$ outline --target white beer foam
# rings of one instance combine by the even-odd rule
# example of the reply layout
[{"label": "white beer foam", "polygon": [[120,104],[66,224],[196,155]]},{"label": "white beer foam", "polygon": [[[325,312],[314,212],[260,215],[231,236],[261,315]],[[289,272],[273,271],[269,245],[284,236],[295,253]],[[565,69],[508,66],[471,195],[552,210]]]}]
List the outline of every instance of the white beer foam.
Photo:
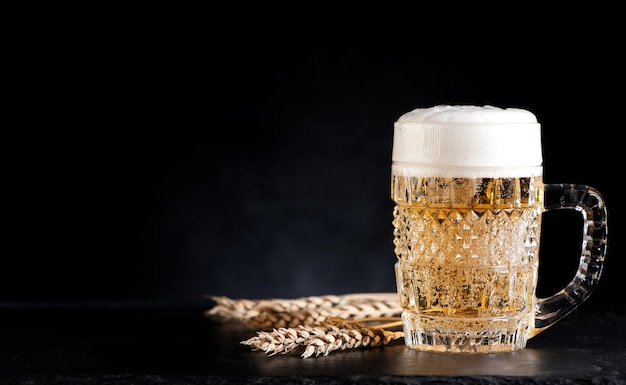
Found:
[{"label": "white beer foam", "polygon": [[527,110],[516,108],[502,108],[491,106],[451,105],[441,105],[427,108],[418,108],[403,115],[395,122],[392,160],[394,172],[411,173],[426,171],[431,174],[454,176],[507,176],[540,175],[542,166],[541,127],[533,113]]},{"label": "white beer foam", "polygon": [[503,108],[487,105],[483,106],[465,105],[440,105],[428,108],[419,108],[404,114],[398,119],[397,123],[424,123],[428,122],[433,123],[537,123],[536,116],[530,111],[518,108]]}]

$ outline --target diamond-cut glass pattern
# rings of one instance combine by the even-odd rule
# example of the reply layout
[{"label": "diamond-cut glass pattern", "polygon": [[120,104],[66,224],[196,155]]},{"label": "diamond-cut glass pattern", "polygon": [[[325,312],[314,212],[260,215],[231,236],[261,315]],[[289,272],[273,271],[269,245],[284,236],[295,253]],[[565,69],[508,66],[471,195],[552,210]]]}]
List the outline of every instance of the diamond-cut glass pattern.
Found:
[{"label": "diamond-cut glass pattern", "polygon": [[392,179],[392,197],[397,204],[394,210],[394,246],[398,260],[396,271],[399,294],[403,307],[424,313],[453,315],[460,313],[476,316],[500,316],[517,314],[532,308],[536,276],[542,203],[542,183],[540,177],[518,178],[449,178],[433,177],[425,178],[394,175]]}]

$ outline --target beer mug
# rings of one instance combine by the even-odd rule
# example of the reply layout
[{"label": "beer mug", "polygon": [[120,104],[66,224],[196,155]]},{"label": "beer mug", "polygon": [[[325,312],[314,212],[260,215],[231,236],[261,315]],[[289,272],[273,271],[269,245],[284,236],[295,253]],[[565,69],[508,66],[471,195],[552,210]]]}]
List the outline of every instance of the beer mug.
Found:
[{"label": "beer mug", "polygon": [[[543,184],[542,177],[541,127],[533,113],[524,109],[487,106],[439,106],[416,109],[401,116],[394,124],[391,194],[395,204],[393,215],[394,250],[397,257],[395,271],[406,345],[416,350],[446,352],[499,352],[523,349],[528,340],[563,318],[589,297],[601,275],[607,247],[607,212],[603,199],[597,190],[585,185],[563,184]],[[546,298],[536,298],[542,213],[557,209],[577,210],[582,216],[582,241],[580,262],[575,276],[562,290]]]}]

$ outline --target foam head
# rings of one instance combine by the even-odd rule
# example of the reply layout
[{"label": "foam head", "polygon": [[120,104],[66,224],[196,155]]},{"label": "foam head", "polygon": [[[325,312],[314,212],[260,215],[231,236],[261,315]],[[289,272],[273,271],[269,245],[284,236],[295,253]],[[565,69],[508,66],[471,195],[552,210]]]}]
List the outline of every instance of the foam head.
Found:
[{"label": "foam head", "polygon": [[501,108],[492,106],[440,105],[427,108],[418,108],[403,115],[395,122],[392,159],[394,172],[403,174],[436,175],[459,177],[507,177],[541,175],[542,165],[541,128],[533,112],[517,108]]}]

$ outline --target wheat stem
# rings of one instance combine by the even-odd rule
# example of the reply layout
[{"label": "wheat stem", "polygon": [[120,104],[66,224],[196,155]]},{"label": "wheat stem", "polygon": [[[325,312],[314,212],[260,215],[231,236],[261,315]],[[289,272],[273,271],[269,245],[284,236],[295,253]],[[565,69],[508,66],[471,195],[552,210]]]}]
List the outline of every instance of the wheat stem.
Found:
[{"label": "wheat stem", "polygon": [[354,293],[356,294],[302,297],[294,299],[266,299],[258,300],[242,299],[234,300],[227,297],[210,297],[216,302],[216,306],[206,311],[204,315],[231,320],[238,320],[250,326],[261,329],[256,336],[240,342],[248,345],[254,350],[262,350],[269,356],[289,353],[300,348],[302,358],[325,355],[337,350],[383,346],[394,340],[404,337],[404,332],[384,330],[403,325],[400,316],[401,310],[396,293]]},{"label": "wheat stem", "polygon": [[396,319],[396,321],[390,322],[383,324],[379,324],[375,326],[382,329],[397,327],[398,327],[403,325],[403,321],[400,319]]},{"label": "wheat stem", "polygon": [[386,331],[378,327],[368,327],[355,323],[335,318],[329,322],[320,323],[314,325],[300,326],[296,328],[278,328],[270,332],[264,331],[258,332],[256,336],[240,343],[251,346],[253,350],[262,350],[269,356],[289,353],[299,348],[304,349],[300,357],[307,358],[312,356],[327,355],[333,351],[346,349],[384,346],[396,339],[403,337],[403,332]]},{"label": "wheat stem", "polygon": [[358,319],[370,317],[397,317],[401,311],[396,293],[356,293],[356,294],[316,296],[304,297],[293,299],[264,299],[258,300],[242,299],[234,300],[227,297],[210,297],[218,304],[204,314],[208,316],[240,320],[251,326],[267,329],[277,327],[291,327],[307,323],[320,322],[331,317],[338,317],[346,319]]}]

